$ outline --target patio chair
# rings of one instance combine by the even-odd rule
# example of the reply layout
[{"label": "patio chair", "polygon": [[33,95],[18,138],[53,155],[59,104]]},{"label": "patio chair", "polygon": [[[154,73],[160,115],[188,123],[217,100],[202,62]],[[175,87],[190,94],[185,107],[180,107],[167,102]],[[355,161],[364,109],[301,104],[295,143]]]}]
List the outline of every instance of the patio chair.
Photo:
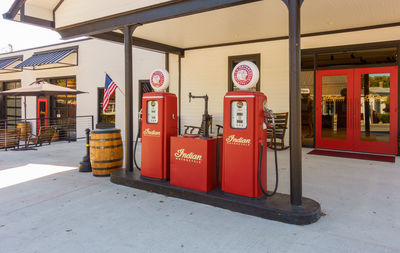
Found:
[{"label": "patio chair", "polygon": [[[290,146],[285,147],[284,143],[285,135],[287,127],[288,119],[288,112],[284,112],[282,113],[274,113],[275,119],[275,133],[277,144],[277,149],[282,150],[286,149]],[[275,145],[274,146],[273,134],[273,130],[270,126],[267,130],[267,140],[269,139],[270,140],[267,145],[271,148],[273,149]],[[272,123],[272,119],[268,117],[268,123]],[[279,144],[279,149],[278,147]]]},{"label": "patio chair", "polygon": [[36,147],[39,143],[40,146],[42,146],[43,142],[48,142],[49,146],[51,143],[52,139],[54,136],[56,132],[56,128],[53,126],[41,126],[39,130],[39,131],[38,135],[30,134],[30,135],[28,139],[28,143],[31,143],[35,145]]},{"label": "patio chair", "polygon": [[4,148],[6,150],[9,148],[15,148],[13,149],[19,148],[20,134],[20,129],[0,129],[0,148]]}]

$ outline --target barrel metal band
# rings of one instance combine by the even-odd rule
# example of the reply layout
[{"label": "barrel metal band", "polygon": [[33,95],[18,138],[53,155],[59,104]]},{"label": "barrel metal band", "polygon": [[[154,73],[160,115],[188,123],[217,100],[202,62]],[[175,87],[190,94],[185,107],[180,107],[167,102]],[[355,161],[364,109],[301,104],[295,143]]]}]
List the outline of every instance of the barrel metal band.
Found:
[{"label": "barrel metal band", "polygon": [[102,168],[98,168],[92,167],[92,170],[105,170],[118,169],[122,167],[121,165],[117,165],[119,166],[108,167]]},{"label": "barrel metal band", "polygon": [[98,161],[91,161],[91,163],[110,163],[120,161],[124,160],[123,159],[123,157],[120,158],[112,160],[108,160]]},{"label": "barrel metal band", "polygon": [[101,129],[97,129],[95,130],[94,131],[93,129],[92,134],[103,134],[116,133],[120,133],[120,129],[109,129],[105,130]]},{"label": "barrel metal band", "polygon": [[117,140],[121,140],[120,136],[119,138],[115,138],[101,139],[91,139],[91,141],[110,141]]},{"label": "barrel metal band", "polygon": [[121,147],[124,145],[120,144],[119,145],[105,146],[91,146],[91,148],[96,149],[109,149],[114,148]]}]

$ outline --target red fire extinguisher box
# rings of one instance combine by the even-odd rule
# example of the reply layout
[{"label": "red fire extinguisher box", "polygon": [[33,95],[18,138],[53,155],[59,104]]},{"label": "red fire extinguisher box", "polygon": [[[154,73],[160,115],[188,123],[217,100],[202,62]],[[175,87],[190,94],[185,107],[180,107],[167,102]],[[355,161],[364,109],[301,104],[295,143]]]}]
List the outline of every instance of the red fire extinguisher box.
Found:
[{"label": "red fire extinguisher box", "polygon": [[207,139],[178,136],[179,137],[171,137],[170,176],[170,183],[173,185],[187,188],[204,192],[207,192],[217,187],[217,153],[216,155],[217,147],[217,139],[213,138]]}]

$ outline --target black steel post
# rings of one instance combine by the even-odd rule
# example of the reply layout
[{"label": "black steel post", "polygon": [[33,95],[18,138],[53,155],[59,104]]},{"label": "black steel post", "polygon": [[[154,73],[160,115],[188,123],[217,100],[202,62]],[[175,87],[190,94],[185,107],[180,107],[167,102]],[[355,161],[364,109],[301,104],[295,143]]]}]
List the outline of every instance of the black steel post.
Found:
[{"label": "black steel post", "polygon": [[288,0],[289,18],[289,69],[290,75],[289,79],[290,107],[290,183],[291,205],[302,205],[302,164],[301,121],[301,109],[300,84],[301,62],[300,31],[300,14],[301,0]]},{"label": "black steel post", "polygon": [[125,125],[125,168],[130,171],[133,171],[133,109],[133,74],[132,51],[132,36],[135,29],[138,25],[130,25],[124,27],[124,32],[125,64]]},{"label": "black steel post", "polygon": [[79,168],[79,172],[91,172],[92,170],[90,160],[90,148],[89,137],[90,129],[88,128],[85,130],[86,134],[86,155],[85,155],[80,163]]}]

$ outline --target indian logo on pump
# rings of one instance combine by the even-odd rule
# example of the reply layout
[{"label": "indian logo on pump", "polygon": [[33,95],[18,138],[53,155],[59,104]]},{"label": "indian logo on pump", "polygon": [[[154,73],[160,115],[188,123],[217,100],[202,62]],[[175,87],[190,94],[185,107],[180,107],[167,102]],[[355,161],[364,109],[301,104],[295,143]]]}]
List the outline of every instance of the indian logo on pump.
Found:
[{"label": "indian logo on pump", "polygon": [[247,65],[241,65],[237,67],[234,73],[234,78],[237,83],[238,84],[243,86],[248,85],[251,81],[253,77],[253,72],[251,68]]},{"label": "indian logo on pump", "polygon": [[202,155],[193,153],[194,152],[186,153],[184,148],[177,150],[175,154],[174,155],[176,160],[179,160],[187,162],[199,163],[200,164],[202,160]]},{"label": "indian logo on pump", "polygon": [[242,137],[236,137],[236,135],[229,135],[225,140],[227,144],[237,145],[244,146],[250,146],[251,144],[251,139],[246,139]]},{"label": "indian logo on pump", "polygon": [[156,71],[152,74],[151,79],[152,86],[157,87],[157,88],[162,86],[164,83],[164,76],[162,72],[160,71]]},{"label": "indian logo on pump", "polygon": [[143,136],[149,136],[156,137],[160,137],[161,135],[160,131],[152,130],[148,128],[146,128],[143,132]]}]

